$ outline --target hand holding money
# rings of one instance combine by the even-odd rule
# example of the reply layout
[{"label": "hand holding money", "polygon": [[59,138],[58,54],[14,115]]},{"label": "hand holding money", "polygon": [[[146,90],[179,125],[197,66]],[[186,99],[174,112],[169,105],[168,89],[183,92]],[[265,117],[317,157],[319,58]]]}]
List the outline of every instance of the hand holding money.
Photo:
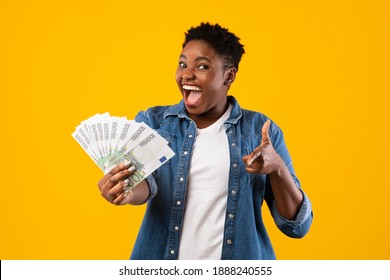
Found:
[{"label": "hand holding money", "polygon": [[102,196],[111,203],[118,205],[133,204],[142,204],[146,200],[149,195],[149,189],[147,183],[144,181],[138,184],[136,189],[133,190],[128,188],[128,184],[129,180],[126,178],[134,172],[135,167],[131,165],[131,162],[127,161],[119,164],[110,171],[104,175],[104,177],[99,181],[98,186]]},{"label": "hand holding money", "polygon": [[[131,193],[129,191],[141,182],[169,159],[174,156],[174,152],[170,148],[167,141],[156,132],[144,123],[140,123],[128,120],[122,117],[113,117],[107,113],[103,114],[97,114],[80,124],[72,134],[73,137],[90,157],[106,175],[102,180],[112,180],[115,185],[111,184],[109,189],[119,187],[119,182],[126,191],[123,195]],[[107,187],[99,186],[104,197],[111,202],[115,202],[115,198],[110,198],[110,192]],[[114,189],[112,194],[119,195],[118,189]]]}]

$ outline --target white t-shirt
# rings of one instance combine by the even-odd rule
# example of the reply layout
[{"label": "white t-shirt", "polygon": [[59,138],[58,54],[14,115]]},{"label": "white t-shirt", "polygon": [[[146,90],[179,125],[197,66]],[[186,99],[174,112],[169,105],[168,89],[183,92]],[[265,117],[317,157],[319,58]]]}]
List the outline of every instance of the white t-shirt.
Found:
[{"label": "white t-shirt", "polygon": [[197,129],[197,134],[193,148],[190,170],[187,189],[185,210],[178,259],[220,259],[222,252],[223,237],[227,200],[229,174],[230,160],[228,139],[224,127],[224,123],[229,117],[232,107],[230,104],[228,109],[221,118],[209,127],[202,129]]}]

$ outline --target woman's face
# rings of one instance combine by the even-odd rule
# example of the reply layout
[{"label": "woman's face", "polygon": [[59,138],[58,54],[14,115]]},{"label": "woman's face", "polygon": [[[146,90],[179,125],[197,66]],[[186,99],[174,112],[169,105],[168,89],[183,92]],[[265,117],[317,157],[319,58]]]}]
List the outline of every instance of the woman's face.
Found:
[{"label": "woman's face", "polygon": [[230,83],[225,82],[229,74],[224,65],[224,61],[208,43],[200,40],[190,40],[183,49],[180,58],[178,67],[176,73],[176,80],[183,97],[184,102],[189,116],[194,119],[201,117],[214,119],[219,117],[225,112],[227,103],[227,93]]}]

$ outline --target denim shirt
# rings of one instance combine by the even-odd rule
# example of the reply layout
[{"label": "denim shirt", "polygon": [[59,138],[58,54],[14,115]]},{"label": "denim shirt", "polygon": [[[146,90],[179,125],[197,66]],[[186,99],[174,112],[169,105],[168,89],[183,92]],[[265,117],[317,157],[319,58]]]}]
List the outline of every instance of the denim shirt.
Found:
[{"label": "denim shirt", "polygon": [[[230,151],[230,165],[227,204],[223,237],[223,243],[221,259],[275,259],[276,257],[262,219],[261,207],[264,199],[277,226],[282,232],[291,237],[298,238],[303,237],[309,230],[312,220],[311,202],[303,191],[303,202],[295,220],[288,220],[282,217],[277,211],[274,203],[274,199],[268,176],[251,174],[246,172],[242,157],[251,153],[261,142],[261,129],[268,117],[260,113],[241,109],[234,97],[228,95],[228,100],[233,106],[230,116],[224,125],[228,139]],[[168,161],[147,178],[150,190],[150,194],[144,218],[135,244],[132,252],[131,259],[177,259],[179,250],[181,231],[185,207],[187,186],[191,155],[196,134],[196,124],[187,116],[183,100],[179,104],[172,106],[164,106],[154,107],[139,113],[136,117],[136,121],[146,123],[166,139],[176,155]],[[286,147],[281,130],[271,121],[269,132],[271,141],[278,154],[282,157],[297,185],[300,189],[300,184],[293,169],[292,162]]]}]

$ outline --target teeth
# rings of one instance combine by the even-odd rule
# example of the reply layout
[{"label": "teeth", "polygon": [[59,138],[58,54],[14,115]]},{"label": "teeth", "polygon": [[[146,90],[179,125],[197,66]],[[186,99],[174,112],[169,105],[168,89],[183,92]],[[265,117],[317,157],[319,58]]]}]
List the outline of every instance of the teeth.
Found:
[{"label": "teeth", "polygon": [[198,86],[187,85],[183,85],[183,89],[187,90],[196,91],[201,91],[201,88],[197,87]]}]

